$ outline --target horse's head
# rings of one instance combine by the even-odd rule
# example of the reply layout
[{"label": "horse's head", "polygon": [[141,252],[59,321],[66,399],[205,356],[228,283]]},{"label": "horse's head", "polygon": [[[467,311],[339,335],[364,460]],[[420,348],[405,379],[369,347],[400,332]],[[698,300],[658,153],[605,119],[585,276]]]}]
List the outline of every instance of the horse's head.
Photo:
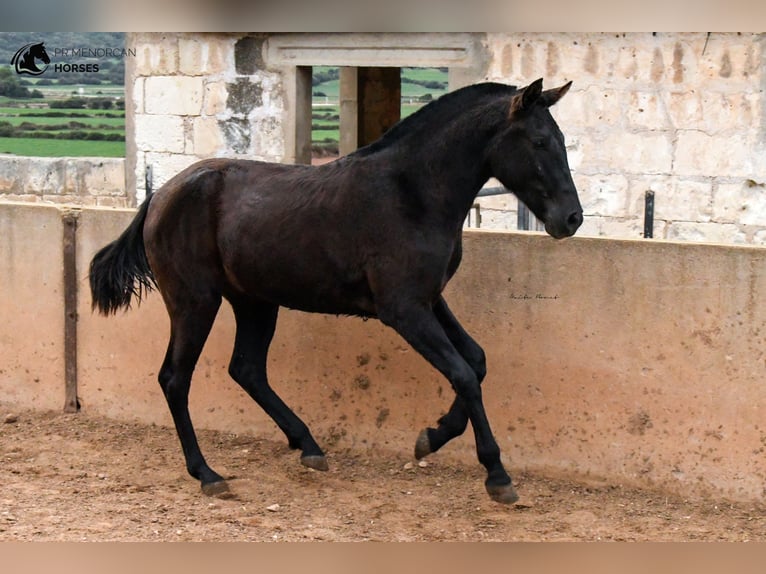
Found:
[{"label": "horse's head", "polygon": [[44,43],[41,42],[32,46],[30,49],[30,54],[36,58],[42,60],[46,64],[50,64],[50,59],[44,46]]},{"label": "horse's head", "polygon": [[[28,44],[24,46],[16,52],[11,60],[16,72],[19,74],[40,75],[47,69],[47,65],[50,64],[50,59],[44,46],[43,42],[35,44]],[[46,68],[40,69],[35,62],[39,59],[46,63]]]},{"label": "horse's head", "polygon": [[546,231],[553,237],[558,239],[573,235],[583,222],[582,209],[570,171],[567,158],[564,137],[550,113],[548,108],[557,102],[569,89],[571,82],[557,89],[543,91],[541,78],[521,90],[511,98],[506,126],[493,142],[489,158],[492,175],[519,198],[545,226]]}]

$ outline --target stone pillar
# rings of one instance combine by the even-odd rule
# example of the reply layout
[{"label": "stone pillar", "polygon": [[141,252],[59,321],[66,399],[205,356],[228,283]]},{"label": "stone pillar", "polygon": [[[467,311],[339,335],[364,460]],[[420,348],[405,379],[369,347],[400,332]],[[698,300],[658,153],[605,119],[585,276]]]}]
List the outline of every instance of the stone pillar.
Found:
[{"label": "stone pillar", "polygon": [[358,68],[354,67],[341,67],[339,80],[340,84],[339,96],[340,100],[340,119],[339,152],[341,156],[349,154],[358,148]]}]

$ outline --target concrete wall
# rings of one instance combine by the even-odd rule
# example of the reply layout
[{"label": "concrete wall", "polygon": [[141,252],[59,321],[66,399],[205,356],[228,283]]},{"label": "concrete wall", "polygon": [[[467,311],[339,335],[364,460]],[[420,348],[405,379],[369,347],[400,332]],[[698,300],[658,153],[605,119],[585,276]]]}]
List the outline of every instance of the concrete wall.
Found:
[{"label": "concrete wall", "polygon": [[64,348],[63,227],[60,210],[52,206],[32,206],[17,204],[0,204],[0,316],[0,400],[40,409],[61,409],[64,404]]},{"label": "concrete wall", "polygon": [[121,158],[59,158],[25,157],[0,154],[0,202],[23,202],[115,207],[128,207],[135,204],[135,197],[128,194],[125,183],[125,160]]},{"label": "concrete wall", "polygon": [[[130,45],[138,54],[127,73],[128,110],[134,110],[134,124],[127,127],[129,174],[138,199],[142,199],[144,166],[152,164],[158,185],[194,160],[214,155],[292,162],[302,153],[299,142],[310,128],[305,67],[316,65],[367,66],[448,66],[451,88],[484,79],[524,85],[542,76],[551,87],[573,79],[573,90],[552,110],[567,138],[570,161],[585,209],[585,222],[580,235],[637,238],[643,233],[643,196],[648,189],[656,193],[655,238],[737,244],[766,244],[766,58],[763,34],[712,33],[605,34],[593,33],[391,34],[139,34],[128,34]],[[515,229],[517,201],[508,195],[481,199],[482,228]]]},{"label": "concrete wall", "polygon": [[[446,291],[453,310],[488,352],[489,372],[485,384],[485,400],[494,431],[513,471],[525,468],[667,488],[688,495],[764,501],[766,430],[766,307],[766,251],[762,248],[579,238],[558,242],[539,234],[468,232],[463,266]],[[328,452],[342,447],[377,448],[383,456],[410,457],[417,431],[434,422],[452,401],[450,386],[394,333],[377,322],[282,311],[269,360],[272,385],[305,419]],[[1,255],[0,279],[4,295],[0,339],[4,361],[0,372],[0,401],[37,408],[62,408],[60,216],[55,208],[0,205]],[[78,364],[79,394],[83,410],[116,418],[171,425],[171,419],[155,378],[167,344],[168,322],[158,293],[128,313],[108,318],[91,314],[86,267],[94,251],[115,237],[133,217],[133,211],[84,209],[79,215],[77,251],[79,285]],[[191,399],[192,415],[198,426],[282,439],[275,426],[225,374],[233,340],[233,319],[225,303],[196,370]],[[436,454],[476,465],[473,442],[469,432]]]}]

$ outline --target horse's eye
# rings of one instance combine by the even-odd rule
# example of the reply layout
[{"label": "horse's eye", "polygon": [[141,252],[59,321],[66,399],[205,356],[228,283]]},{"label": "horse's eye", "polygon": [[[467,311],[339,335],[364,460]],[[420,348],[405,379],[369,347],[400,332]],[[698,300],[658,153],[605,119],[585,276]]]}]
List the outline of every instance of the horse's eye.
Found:
[{"label": "horse's eye", "polygon": [[534,139],[533,142],[534,147],[539,149],[543,149],[547,147],[547,141],[544,139]]}]

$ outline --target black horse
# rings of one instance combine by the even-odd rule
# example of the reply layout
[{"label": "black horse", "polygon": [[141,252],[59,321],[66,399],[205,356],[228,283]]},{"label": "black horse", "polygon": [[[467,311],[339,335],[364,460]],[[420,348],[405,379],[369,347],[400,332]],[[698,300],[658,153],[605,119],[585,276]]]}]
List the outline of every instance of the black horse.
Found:
[{"label": "black horse", "polygon": [[477,193],[490,176],[496,177],[528,206],[555,239],[573,235],[584,219],[568,165],[564,138],[548,109],[566,93],[571,83],[543,92],[541,79],[522,89],[495,83],[476,84],[444,96],[394,126],[378,141],[334,162],[318,167],[223,159],[202,160],[179,173],[142,203],[134,220],[118,239],[98,251],[90,265],[90,282],[94,307],[108,316],[156,286],[164,299],[171,321],[170,342],[158,378],[171,411],[190,474],[200,480],[204,493],[215,494],[228,490],[225,480],[208,466],[198,446],[188,409],[188,395],[193,371],[223,298],[230,302],[236,319],[236,335],[229,373],[283,430],[292,448],[301,450],[301,462],[310,468],[327,470],[326,458],[306,426],[273,391],[267,382],[266,361],[280,306],[311,312],[374,317],[391,327],[448,379],[457,396],[436,427],[422,431],[415,444],[417,459],[435,451],[465,430],[469,419],[474,429],[478,458],[487,470],[486,489],[494,500],[508,504],[518,499],[485,415],[480,385],[486,374],[484,351],[460,326],[441,294],[461,261],[461,228]]},{"label": "black horse", "polygon": [[40,75],[48,68],[41,69],[36,65],[36,60],[42,60],[46,65],[50,63],[50,59],[44,46],[43,42],[35,44],[27,44],[16,52],[12,58],[10,63],[14,65],[15,71],[19,74]]}]

